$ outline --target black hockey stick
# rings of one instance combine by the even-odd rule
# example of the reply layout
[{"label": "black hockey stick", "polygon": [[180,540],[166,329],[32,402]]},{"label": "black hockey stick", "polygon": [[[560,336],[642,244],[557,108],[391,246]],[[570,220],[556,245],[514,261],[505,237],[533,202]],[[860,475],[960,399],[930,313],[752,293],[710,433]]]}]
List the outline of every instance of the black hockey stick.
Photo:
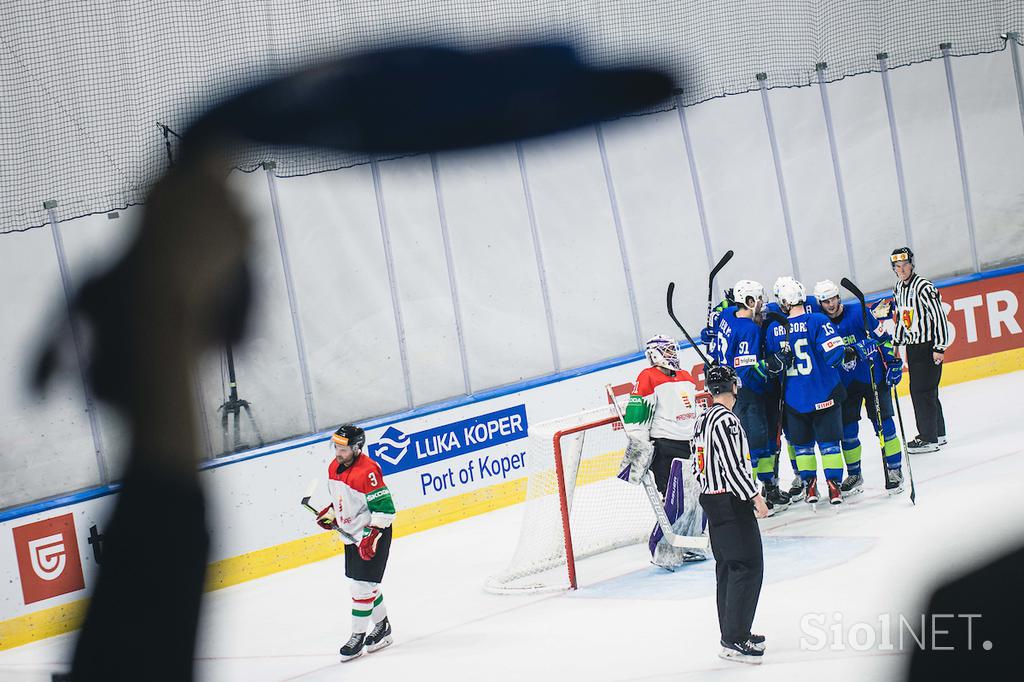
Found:
[{"label": "black hockey stick", "polygon": [[[778,412],[779,416],[779,428],[781,428],[785,418],[785,399],[786,373],[787,367],[783,367],[780,373],[780,391]],[[786,333],[786,341],[787,347],[792,348],[789,338],[789,323],[788,318],[777,312],[769,311],[764,315],[769,322],[774,322],[780,325]],[[780,462],[776,461],[776,469],[781,466]],[[781,459],[781,445],[778,458]],[[778,475],[777,469],[774,475]]]},{"label": "black hockey stick", "polygon": [[[875,419],[873,425],[879,440],[882,456],[883,475],[888,476],[888,468],[885,461],[885,443],[882,431],[882,419],[878,389],[874,377],[874,371],[873,362],[869,367],[869,377],[875,409]],[[861,306],[862,321],[866,334],[870,338],[871,330],[868,320],[868,312],[864,294],[852,281],[844,277],[841,281],[841,285],[852,293],[858,300]],[[910,497],[912,504],[916,504],[916,494],[910,461],[909,452],[906,452],[907,474],[910,486]]]},{"label": "black hockey stick", "polygon": [[[314,478],[311,482],[306,494],[301,500],[300,504],[311,512],[317,517],[320,512],[311,504],[310,500],[315,491],[318,481]],[[332,528],[352,544],[359,545],[355,538],[341,529],[336,522],[332,524]]]},{"label": "black hockey stick", "polygon": [[673,297],[675,285],[674,282],[670,282],[667,291],[667,310],[670,317],[676,325],[682,332],[684,336],[701,358],[705,365],[710,366],[714,364],[706,355],[694,341],[675,315],[673,307]]},{"label": "black hockey stick", "polygon": [[[714,280],[717,275],[733,257],[735,252],[728,250],[718,262],[710,271],[708,279],[708,296],[707,319],[710,322],[713,301],[713,286]],[[710,345],[706,348],[710,353]]]}]

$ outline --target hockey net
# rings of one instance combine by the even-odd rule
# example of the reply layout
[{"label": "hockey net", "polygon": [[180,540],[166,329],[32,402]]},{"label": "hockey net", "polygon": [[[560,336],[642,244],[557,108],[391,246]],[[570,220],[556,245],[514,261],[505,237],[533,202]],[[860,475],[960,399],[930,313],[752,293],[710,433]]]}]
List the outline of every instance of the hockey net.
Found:
[{"label": "hockey net", "polygon": [[654,513],[642,488],[617,478],[627,439],[613,407],[609,405],[568,416],[530,425],[527,458],[527,485],[524,515],[519,540],[512,559],[506,570],[489,578],[485,584],[485,591],[508,594],[562,590],[576,587],[576,560],[646,540],[655,524]]}]

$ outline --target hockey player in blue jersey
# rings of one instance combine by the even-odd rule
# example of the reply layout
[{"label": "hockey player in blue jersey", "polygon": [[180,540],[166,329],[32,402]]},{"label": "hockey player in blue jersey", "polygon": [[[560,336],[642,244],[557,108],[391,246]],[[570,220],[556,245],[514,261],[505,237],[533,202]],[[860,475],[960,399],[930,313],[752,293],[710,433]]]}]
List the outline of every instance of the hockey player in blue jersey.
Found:
[{"label": "hockey player in blue jersey", "polygon": [[779,287],[779,302],[781,309],[788,317],[788,330],[777,324],[771,325],[766,338],[767,369],[774,374],[782,374],[787,432],[795,450],[797,465],[804,485],[806,502],[815,503],[819,500],[815,448],[817,443],[828,488],[830,504],[842,503],[841,481],[843,473],[841,404],[846,395],[837,369],[844,359],[845,346],[826,315],[806,312],[806,294],[802,284],[792,279]]},{"label": "hockey player in blue jersey", "polygon": [[[770,376],[766,395],[766,416],[771,436],[772,453],[775,459],[775,480],[778,484],[778,468],[781,462],[781,433],[786,431],[784,416],[780,409],[781,382],[777,376]],[[795,452],[787,434],[787,447],[790,463],[794,478],[787,493],[792,499],[803,494],[804,484],[799,474]],[[779,290],[785,284],[797,282],[791,275],[784,275],[777,278],[773,286],[773,300],[766,305],[766,313],[773,312],[786,316],[779,303]],[[821,312],[817,301],[814,296],[808,296],[804,304],[806,313]],[[777,323],[769,322],[766,334],[771,332],[771,327]]]},{"label": "hockey player in blue jersey", "polygon": [[[851,358],[849,351],[840,370],[840,377],[847,394],[842,404],[843,422],[842,451],[848,473],[840,488],[845,496],[861,491],[863,485],[859,431],[862,405],[866,408],[874,433],[881,429],[883,439],[886,474],[885,488],[891,495],[902,491],[901,447],[893,417],[893,406],[890,388],[898,384],[902,376],[903,362],[895,353],[890,335],[871,314],[867,318],[876,325],[870,337],[864,327],[860,302],[843,303],[837,286],[830,279],[816,283],[814,292],[823,312],[830,320],[846,346],[854,349],[857,357]],[[877,391],[881,420],[879,424],[871,389],[872,372]]]},{"label": "hockey player in blue jersey", "polygon": [[[721,310],[716,320],[715,337],[715,357],[719,364],[732,368],[740,380],[734,412],[739,419],[747,436],[752,470],[764,487],[764,497],[771,513],[775,513],[789,505],[789,495],[779,490],[774,473],[775,458],[772,445],[775,439],[775,431],[770,432],[766,414],[766,393],[768,379],[763,352],[763,320],[764,290],[761,284],[750,280],[739,280],[732,289],[735,306]],[[773,408],[777,409],[777,394]]]}]

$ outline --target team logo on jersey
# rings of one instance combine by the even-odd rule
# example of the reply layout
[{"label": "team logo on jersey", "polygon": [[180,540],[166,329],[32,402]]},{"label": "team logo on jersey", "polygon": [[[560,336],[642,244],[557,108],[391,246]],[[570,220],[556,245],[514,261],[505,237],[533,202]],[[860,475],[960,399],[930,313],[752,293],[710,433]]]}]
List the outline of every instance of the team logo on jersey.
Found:
[{"label": "team logo on jersey", "polygon": [[705,468],[705,454],[703,446],[697,446],[696,451],[696,459],[699,471],[704,474]]},{"label": "team logo on jersey", "polygon": [[391,425],[376,442],[370,445],[368,451],[370,456],[397,466],[406,455],[411,441],[408,435]]},{"label": "team logo on jersey", "polygon": [[907,330],[911,329],[913,322],[913,309],[903,309],[901,312],[901,319],[904,326]]},{"label": "team logo on jersey", "polygon": [[72,513],[16,527],[12,531],[24,600],[28,604],[83,589],[84,579]]}]

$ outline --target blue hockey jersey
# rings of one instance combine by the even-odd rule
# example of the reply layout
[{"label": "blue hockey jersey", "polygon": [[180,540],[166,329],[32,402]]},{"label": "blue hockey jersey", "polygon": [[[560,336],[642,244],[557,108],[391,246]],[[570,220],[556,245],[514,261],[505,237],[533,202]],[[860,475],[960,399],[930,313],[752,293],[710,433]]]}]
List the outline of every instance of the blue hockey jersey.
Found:
[{"label": "blue hockey jersey", "polygon": [[[885,366],[883,359],[890,361],[895,358],[891,337],[880,322],[869,313],[868,324],[873,326],[871,338],[878,343],[880,352],[873,355],[869,361],[858,360],[852,372],[840,367],[840,379],[846,387],[853,381],[870,384],[869,365],[873,368],[875,383],[880,384],[884,382]],[[830,321],[846,345],[852,345],[869,337],[863,325],[862,308],[859,302],[844,303],[842,315]]]},{"label": "blue hockey jersey", "polygon": [[720,364],[733,368],[740,380],[742,386],[750,389],[754,392],[760,394],[766,390],[767,378],[763,362],[762,343],[762,329],[753,319],[736,316],[737,308],[731,307],[721,311],[717,318],[715,341],[715,357]]},{"label": "blue hockey jersey", "polygon": [[[844,351],[843,341],[827,317],[820,313],[804,313],[789,320],[788,340],[793,353],[793,361],[786,373],[784,381],[784,398],[787,405],[797,412],[806,413],[828,408],[834,404],[834,391],[841,384],[838,367],[842,363]],[[777,352],[787,340],[786,330],[780,325],[773,324],[766,339],[766,352]]]}]

